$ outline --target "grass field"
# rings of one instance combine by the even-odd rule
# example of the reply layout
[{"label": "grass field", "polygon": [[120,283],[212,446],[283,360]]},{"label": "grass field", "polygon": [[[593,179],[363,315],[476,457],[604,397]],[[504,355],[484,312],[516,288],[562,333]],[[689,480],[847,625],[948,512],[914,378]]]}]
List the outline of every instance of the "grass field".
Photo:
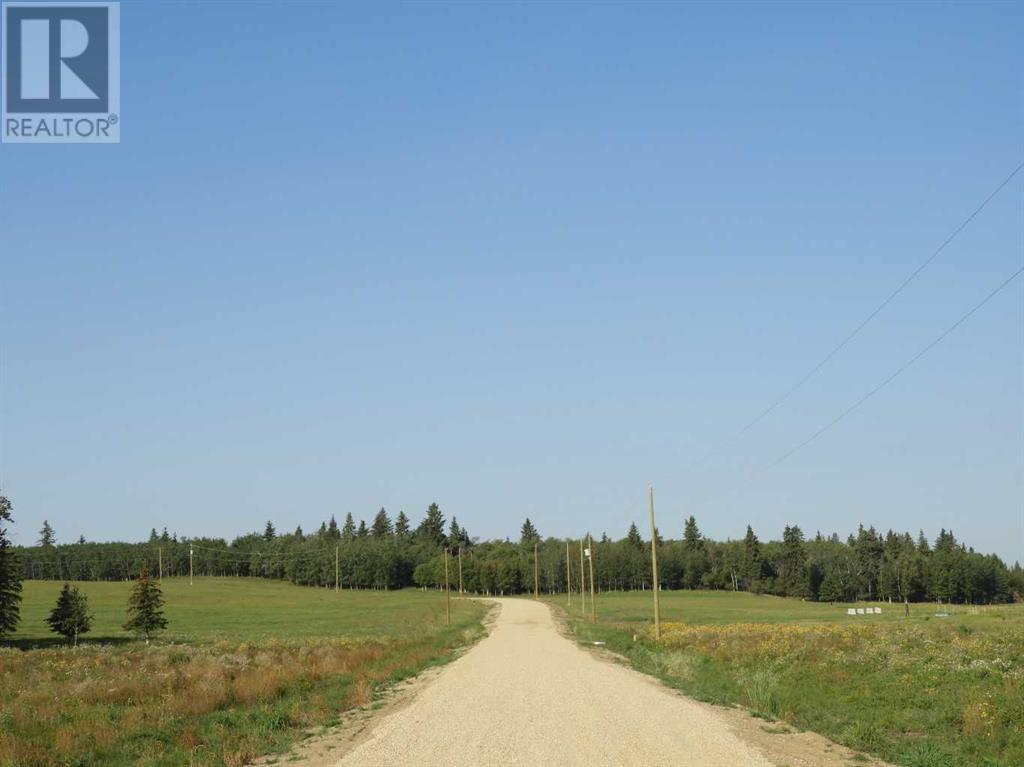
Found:
[{"label": "grass field", "polygon": [[[570,624],[581,642],[603,641],[637,667],[700,699],[722,704],[741,704],[767,719],[781,719],[799,728],[816,731],[846,745],[908,767],[1018,767],[1024,763],[1024,606],[977,608],[911,604],[911,617],[904,617],[902,605],[882,605],[882,615],[847,616],[846,607],[749,594],[721,592],[662,592],[662,641],[653,641],[651,592],[601,594],[597,600],[598,621],[593,624],[582,618],[578,601],[569,612]],[[564,609],[565,597],[549,600]]]},{"label": "grass field", "polygon": [[410,590],[395,592],[327,591],[260,579],[215,579],[166,579],[163,584],[169,630],[149,648],[122,630],[130,583],[79,583],[95,615],[93,630],[72,650],[48,632],[44,620],[56,599],[60,582],[25,582],[19,632],[0,644],[0,767],[31,767],[55,765],[241,765],[257,754],[283,749],[312,728],[333,723],[342,711],[370,703],[375,689],[450,658],[454,650],[480,636],[484,605],[452,599],[452,627],[444,625],[444,594]]}]

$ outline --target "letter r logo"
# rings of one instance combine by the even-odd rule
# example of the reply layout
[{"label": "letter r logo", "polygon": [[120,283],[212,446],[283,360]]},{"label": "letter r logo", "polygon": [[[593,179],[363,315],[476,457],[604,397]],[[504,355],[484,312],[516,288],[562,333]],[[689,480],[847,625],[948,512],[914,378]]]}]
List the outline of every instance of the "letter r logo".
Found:
[{"label": "letter r logo", "polygon": [[104,5],[79,4],[64,6],[28,3],[4,4],[6,112],[12,113],[100,113],[109,111],[110,77],[109,54],[109,8]]}]

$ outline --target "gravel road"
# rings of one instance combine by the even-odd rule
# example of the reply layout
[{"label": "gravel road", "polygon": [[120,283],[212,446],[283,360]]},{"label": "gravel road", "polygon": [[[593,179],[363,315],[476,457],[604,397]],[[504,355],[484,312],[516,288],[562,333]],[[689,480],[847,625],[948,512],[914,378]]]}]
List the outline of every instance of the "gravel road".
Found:
[{"label": "gravel road", "polygon": [[465,655],[448,666],[407,705],[381,718],[367,738],[337,763],[337,767],[361,767],[407,765],[415,767],[443,767],[507,765],[613,767],[671,765],[693,767],[772,767],[770,763],[739,739],[715,712],[669,691],[647,677],[595,656],[559,634],[548,607],[536,601],[500,599],[500,613],[491,634]]}]

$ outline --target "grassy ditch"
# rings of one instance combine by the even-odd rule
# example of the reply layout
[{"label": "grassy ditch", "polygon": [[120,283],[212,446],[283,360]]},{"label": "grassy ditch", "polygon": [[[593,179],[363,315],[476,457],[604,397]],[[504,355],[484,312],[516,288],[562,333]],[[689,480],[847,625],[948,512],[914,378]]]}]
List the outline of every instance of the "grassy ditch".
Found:
[{"label": "grassy ditch", "polygon": [[[663,622],[661,642],[653,640],[648,595],[612,595],[598,601],[599,622],[591,623],[574,611],[569,614],[569,624],[581,642],[602,641],[636,667],[699,699],[715,703],[744,705],[760,716],[820,733],[845,745],[909,767],[1016,767],[1024,763],[1024,607],[969,608],[945,617],[935,617],[935,608],[918,607],[910,618],[903,618],[901,609],[876,622],[863,616],[846,618],[845,610],[833,609],[824,622],[804,617],[822,611],[820,606],[769,597],[742,597],[768,600],[757,615],[774,610],[793,619],[774,622],[700,622],[703,611],[718,618],[731,595],[719,595],[715,603],[674,593],[668,606],[693,622]],[[646,611],[649,621],[634,620]]]},{"label": "grassy ditch", "polygon": [[[260,754],[283,750],[315,727],[335,723],[344,711],[368,704],[377,689],[451,659],[455,650],[482,636],[483,605],[453,600],[453,626],[445,626],[443,596],[419,591],[330,593],[277,583],[229,579],[166,587],[171,634],[149,648],[119,633],[114,605],[128,592],[126,584],[79,584],[96,599],[96,629],[77,649],[51,643],[30,621],[59,585],[26,583],[24,631],[0,649],[0,764],[4,767],[40,767],[54,765],[92,765],[166,767],[182,765],[241,766]],[[277,606],[296,619],[291,627],[272,614]],[[193,609],[173,598],[183,592],[191,598]],[[217,602],[220,619],[207,609]],[[224,589],[229,589],[234,599],[224,599]]]}]

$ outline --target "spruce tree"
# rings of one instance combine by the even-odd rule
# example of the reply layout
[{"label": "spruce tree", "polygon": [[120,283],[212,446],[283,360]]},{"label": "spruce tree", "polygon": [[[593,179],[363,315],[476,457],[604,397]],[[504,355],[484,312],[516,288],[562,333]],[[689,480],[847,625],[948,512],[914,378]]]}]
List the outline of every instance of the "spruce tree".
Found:
[{"label": "spruce tree", "polygon": [[644,542],[634,521],[630,526],[626,538],[630,546],[638,550],[642,550],[644,547]]},{"label": "spruce tree", "polygon": [[[332,515],[327,526],[327,537],[334,539],[341,537],[334,515]],[[352,518],[350,514],[348,518]]]},{"label": "spruce tree", "polygon": [[383,506],[376,515],[372,524],[371,531],[374,538],[383,538],[391,535],[393,530],[391,521],[387,514]]},{"label": "spruce tree", "polygon": [[46,519],[43,526],[40,532],[40,538],[38,544],[43,547],[50,548],[55,545],[55,532]]},{"label": "spruce tree", "polygon": [[420,538],[437,546],[445,546],[447,542],[445,534],[445,519],[436,502],[431,504],[428,508],[424,519],[417,530],[417,533]]},{"label": "spruce tree", "polygon": [[395,533],[398,538],[406,538],[410,532],[409,519],[401,509],[395,523]]},{"label": "spruce tree", "polygon": [[[352,514],[350,512],[346,514],[345,521],[340,534],[340,537],[346,541],[351,540],[355,537],[356,529]],[[335,533],[332,537],[338,537],[336,523],[334,527]]]},{"label": "spruce tree", "polygon": [[276,536],[276,531],[274,526],[271,521],[268,520],[266,524],[265,529],[263,536],[264,540],[268,541],[272,541]]},{"label": "spruce tree", "polygon": [[128,620],[124,625],[125,630],[144,636],[147,646],[152,635],[166,628],[167,622],[163,615],[162,609],[164,602],[161,590],[157,582],[151,579],[147,569],[143,568],[138,579],[133,587],[128,603]]},{"label": "spruce tree", "polygon": [[526,544],[533,543],[539,540],[540,537],[536,529],[529,518],[526,518],[521,529],[521,543]]},{"label": "spruce tree", "polygon": [[744,549],[743,574],[749,588],[760,580],[763,574],[763,561],[761,555],[761,551],[760,542],[750,526],[748,525],[744,541]]},{"label": "spruce tree", "polygon": [[365,520],[361,520],[357,529],[356,534],[356,538],[365,538],[369,536],[369,531],[367,526]]},{"label": "spruce tree", "polygon": [[695,551],[704,547],[704,540],[700,533],[693,514],[686,520],[684,532],[684,540],[686,548],[691,551]]},{"label": "spruce tree", "polygon": [[12,505],[6,497],[0,495],[0,637],[13,632],[17,625],[20,617],[21,585],[21,567],[8,537],[5,524],[14,521],[11,515]]},{"label": "spruce tree", "polygon": [[55,606],[46,621],[54,632],[62,635],[68,639],[73,639],[73,645],[77,646],[78,636],[91,630],[92,622],[92,616],[88,609],[87,597],[77,588],[65,583]]}]

